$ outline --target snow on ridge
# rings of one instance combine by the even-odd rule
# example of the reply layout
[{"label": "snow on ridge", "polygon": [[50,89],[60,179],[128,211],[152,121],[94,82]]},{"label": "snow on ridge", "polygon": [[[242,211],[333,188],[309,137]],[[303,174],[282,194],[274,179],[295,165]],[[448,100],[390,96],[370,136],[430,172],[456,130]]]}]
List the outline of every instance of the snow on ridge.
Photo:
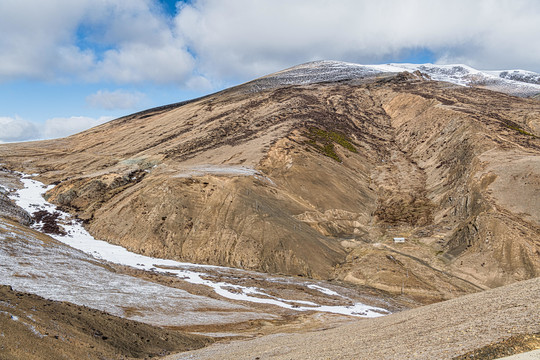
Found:
[{"label": "snow on ridge", "polygon": [[299,65],[271,74],[248,83],[253,91],[258,91],[285,85],[302,85],[325,82],[372,78],[383,74],[398,73],[405,71],[412,72],[417,70],[430,76],[432,80],[448,82],[463,86],[480,86],[492,90],[514,95],[528,97],[540,93],[540,74],[523,70],[484,71],[475,69],[465,64],[450,64],[446,65],[426,63],[427,64],[395,63],[375,65],[366,65],[328,60],[322,60]]},{"label": "snow on ridge", "polygon": [[238,176],[250,176],[261,175],[261,173],[253,168],[244,166],[224,165],[216,165],[207,164],[203,165],[198,165],[186,167],[174,177],[194,177],[201,176],[209,174],[209,175]]},{"label": "snow on ridge", "polygon": [[201,177],[206,175],[221,176],[244,176],[248,177],[251,176],[263,182],[265,182],[273,186],[276,185],[271,179],[258,170],[251,167],[236,165],[228,165],[224,164],[220,165],[204,164],[198,165],[185,167],[173,177],[178,178],[184,178]]},{"label": "snow on ridge", "polygon": [[505,79],[517,81],[527,83],[533,84],[540,85],[540,74],[530,71],[518,69],[511,70],[506,70],[488,71],[484,71],[487,73],[494,76]]}]

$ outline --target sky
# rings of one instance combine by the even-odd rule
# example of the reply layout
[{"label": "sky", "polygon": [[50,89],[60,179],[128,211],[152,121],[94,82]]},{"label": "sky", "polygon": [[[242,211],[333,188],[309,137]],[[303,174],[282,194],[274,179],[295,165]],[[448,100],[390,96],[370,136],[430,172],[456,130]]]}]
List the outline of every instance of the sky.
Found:
[{"label": "sky", "polygon": [[540,72],[540,0],[220,0],[0,0],[0,142],[26,141],[66,136],[121,116],[149,108],[194,98],[305,62],[325,59],[367,64],[399,62],[452,64],[461,63],[483,70],[521,69]]}]

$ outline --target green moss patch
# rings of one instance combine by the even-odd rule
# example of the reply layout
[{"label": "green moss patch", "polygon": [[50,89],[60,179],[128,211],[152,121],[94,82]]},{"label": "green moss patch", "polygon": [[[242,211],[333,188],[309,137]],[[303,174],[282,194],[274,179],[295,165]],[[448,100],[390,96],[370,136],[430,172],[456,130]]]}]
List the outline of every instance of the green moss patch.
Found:
[{"label": "green moss patch", "polygon": [[348,137],[342,133],[337,131],[329,131],[315,127],[309,127],[307,133],[303,134],[309,139],[305,142],[319,152],[341,163],[342,161],[335,151],[335,144],[337,144],[352,152],[356,153],[358,152],[356,148]]},{"label": "green moss patch", "polygon": [[510,129],[514,130],[524,135],[535,137],[537,136],[524,130],[518,126],[512,123],[506,123],[505,126]]}]

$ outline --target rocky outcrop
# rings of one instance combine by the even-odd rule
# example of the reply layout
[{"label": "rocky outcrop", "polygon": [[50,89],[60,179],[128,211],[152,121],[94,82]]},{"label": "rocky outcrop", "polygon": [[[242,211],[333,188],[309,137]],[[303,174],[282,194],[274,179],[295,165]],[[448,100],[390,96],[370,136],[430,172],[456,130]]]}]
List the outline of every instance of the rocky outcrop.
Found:
[{"label": "rocky outcrop", "polygon": [[5,217],[12,220],[20,223],[20,224],[28,226],[32,224],[33,222],[32,216],[22,209],[14,204],[0,188],[0,217]]}]

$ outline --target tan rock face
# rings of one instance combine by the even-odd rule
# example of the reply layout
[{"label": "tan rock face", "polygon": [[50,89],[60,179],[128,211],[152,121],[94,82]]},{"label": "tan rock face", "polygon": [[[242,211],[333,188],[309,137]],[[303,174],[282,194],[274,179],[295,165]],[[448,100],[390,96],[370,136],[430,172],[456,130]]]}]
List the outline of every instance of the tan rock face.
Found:
[{"label": "tan rock face", "polygon": [[[95,236],[148,255],[318,278],[336,279],[412,295],[428,302],[537,276],[540,270],[540,165],[540,141],[536,132],[540,125],[540,103],[484,90],[459,87],[411,76],[397,76],[368,81],[283,87],[259,92],[248,92],[241,86],[181,106],[156,109],[126,117],[64,139],[32,143],[0,145],[0,160],[11,168],[40,173],[41,180],[60,183],[48,193],[49,200],[81,216]],[[392,237],[406,237],[405,244],[393,244]]]}]

